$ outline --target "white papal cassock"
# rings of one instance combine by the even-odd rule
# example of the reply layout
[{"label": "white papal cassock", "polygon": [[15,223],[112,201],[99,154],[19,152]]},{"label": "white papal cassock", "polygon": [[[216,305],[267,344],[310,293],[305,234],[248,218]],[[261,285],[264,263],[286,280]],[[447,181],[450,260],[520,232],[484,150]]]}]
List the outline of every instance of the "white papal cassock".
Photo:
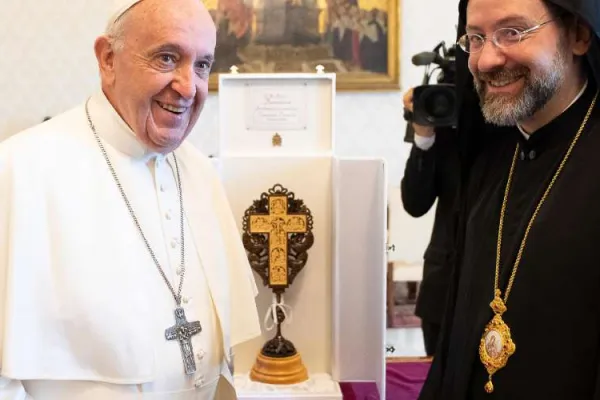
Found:
[{"label": "white papal cassock", "polygon": [[[165,341],[165,330],[175,324],[175,302],[135,226],[87,122],[83,105],[0,143],[0,400],[32,398],[36,400],[205,399],[233,399],[230,348],[261,334],[255,302],[256,286],[220,181],[209,160],[186,142],[175,151],[181,174],[186,223],[184,241],[186,268],[182,294],[187,321],[200,321],[203,330],[192,338],[197,373],[186,377],[178,341]],[[91,117],[149,242],[175,290],[181,277],[179,200],[172,157],[147,152],[100,91],[89,103]]]}]

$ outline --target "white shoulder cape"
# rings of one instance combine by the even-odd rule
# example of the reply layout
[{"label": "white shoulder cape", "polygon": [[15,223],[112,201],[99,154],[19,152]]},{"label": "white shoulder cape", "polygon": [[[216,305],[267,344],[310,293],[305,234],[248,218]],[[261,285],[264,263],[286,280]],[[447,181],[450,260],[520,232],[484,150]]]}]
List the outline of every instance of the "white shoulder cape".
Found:
[{"label": "white shoulder cape", "polygon": [[[136,231],[130,229],[131,221],[87,123],[83,105],[0,143],[0,375],[12,379],[88,380],[112,383],[135,384],[152,381],[155,370],[152,346],[147,334],[153,310],[143,289],[145,275],[158,275]],[[255,304],[256,286],[221,183],[209,160],[189,144],[184,144],[176,150],[182,175],[186,213],[213,298],[223,333],[224,351],[229,362],[231,347],[260,335],[260,325]],[[148,257],[149,265],[140,266],[137,257]]]}]

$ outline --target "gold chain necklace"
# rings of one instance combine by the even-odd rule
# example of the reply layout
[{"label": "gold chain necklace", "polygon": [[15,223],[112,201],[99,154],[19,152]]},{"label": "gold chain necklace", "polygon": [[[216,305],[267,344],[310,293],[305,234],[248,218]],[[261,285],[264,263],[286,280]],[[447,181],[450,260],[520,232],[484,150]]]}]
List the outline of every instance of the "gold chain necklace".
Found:
[{"label": "gold chain necklace", "polygon": [[515,352],[516,347],[511,337],[510,328],[503,320],[501,315],[507,311],[506,304],[517,272],[531,227],[548,195],[565,165],[574,147],[586,125],[596,102],[598,91],[592,101],[585,117],[552,179],[534,211],[525,231],[503,299],[499,286],[499,279],[501,248],[504,217],[508,200],[508,196],[519,150],[519,145],[517,144],[513,158],[505,190],[501,211],[498,232],[494,287],[494,298],[490,304],[494,314],[492,320],[487,324],[481,339],[479,349],[480,359],[488,373],[488,381],[484,386],[486,393],[492,393],[494,389],[492,378],[494,373],[506,366],[508,359]]}]

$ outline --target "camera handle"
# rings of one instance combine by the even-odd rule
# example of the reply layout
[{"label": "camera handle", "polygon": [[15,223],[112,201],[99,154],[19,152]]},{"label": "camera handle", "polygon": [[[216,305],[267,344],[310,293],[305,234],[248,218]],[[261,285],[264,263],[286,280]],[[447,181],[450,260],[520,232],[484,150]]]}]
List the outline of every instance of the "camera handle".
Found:
[{"label": "camera handle", "polygon": [[411,120],[405,120],[407,121],[404,139],[404,142],[413,144],[414,142],[414,137],[415,133]]}]

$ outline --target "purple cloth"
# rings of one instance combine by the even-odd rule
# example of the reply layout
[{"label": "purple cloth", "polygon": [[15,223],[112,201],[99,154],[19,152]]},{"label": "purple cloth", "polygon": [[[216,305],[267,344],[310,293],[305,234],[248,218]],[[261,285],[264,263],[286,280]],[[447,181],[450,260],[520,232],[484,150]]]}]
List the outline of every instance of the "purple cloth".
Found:
[{"label": "purple cloth", "polygon": [[[430,362],[392,362],[387,364],[386,371],[386,400],[415,400],[417,399],[430,367]],[[341,382],[340,385],[343,395],[343,400],[380,400],[377,388],[375,382]]]}]

